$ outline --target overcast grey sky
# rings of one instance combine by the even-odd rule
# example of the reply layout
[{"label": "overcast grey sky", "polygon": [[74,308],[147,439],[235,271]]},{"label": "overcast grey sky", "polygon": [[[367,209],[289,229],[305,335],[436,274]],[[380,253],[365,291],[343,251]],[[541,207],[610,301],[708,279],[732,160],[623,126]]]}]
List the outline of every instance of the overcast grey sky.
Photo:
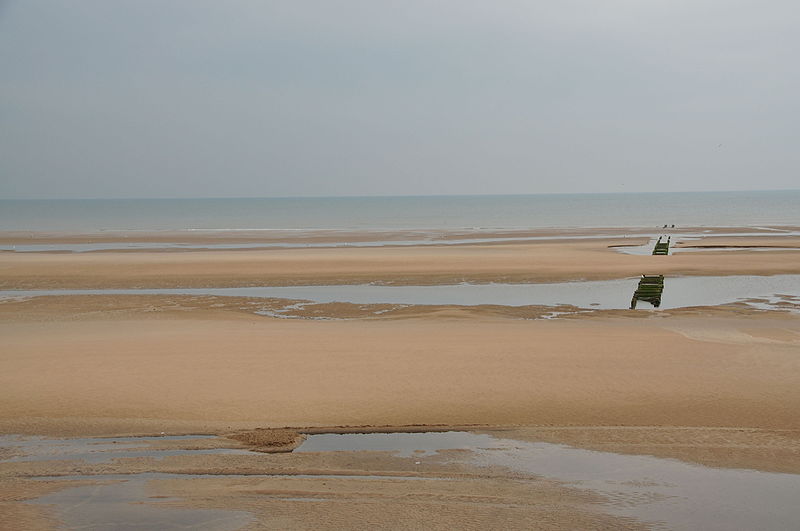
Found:
[{"label": "overcast grey sky", "polygon": [[318,196],[778,189],[799,188],[800,3],[788,0],[643,0],[473,1],[285,0],[0,0],[0,198]]}]

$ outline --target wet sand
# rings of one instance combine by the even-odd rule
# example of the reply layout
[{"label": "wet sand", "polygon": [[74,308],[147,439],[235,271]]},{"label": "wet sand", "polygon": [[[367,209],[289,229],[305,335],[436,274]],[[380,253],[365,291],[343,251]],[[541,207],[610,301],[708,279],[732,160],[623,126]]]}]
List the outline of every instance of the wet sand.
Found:
[{"label": "wet sand", "polygon": [[[757,438],[736,435],[744,430],[701,429],[605,428],[496,428],[479,435],[460,432],[344,436],[353,442],[335,441],[336,435],[311,436],[294,454],[259,454],[237,449],[240,443],[286,442],[298,435],[282,429],[272,439],[270,430],[230,434],[226,437],[58,440],[11,438],[21,451],[13,461],[0,462],[0,490],[8,494],[0,502],[3,523],[43,529],[61,519],[69,528],[93,525],[104,528],[143,525],[159,528],[178,526],[207,529],[310,528],[375,527],[448,529],[455,525],[466,528],[615,529],[649,528],[648,523],[665,522],[657,528],[696,528],[699,524],[708,529],[754,528],[781,529],[782,523],[799,521],[791,503],[800,487],[800,476],[700,467],[672,460],[594,452],[540,442],[544,432],[569,430],[578,435],[601,431],[600,440],[633,440],[645,435],[656,448],[679,448],[686,443],[736,453],[762,450],[775,434],[763,433]],[[417,426],[398,428],[417,432],[427,428]],[[735,511],[725,505],[738,500]],[[210,455],[208,449],[225,450]],[[361,451],[330,451],[357,448]]]},{"label": "wet sand", "polygon": [[503,238],[508,239],[534,237],[556,238],[561,237],[595,237],[609,234],[635,236],[658,234],[698,233],[713,236],[746,233],[768,237],[800,231],[800,226],[767,226],[763,227],[690,227],[668,228],[651,227],[647,228],[623,227],[514,229],[508,230],[475,229],[427,230],[293,230],[287,229],[265,230],[194,230],[130,231],[118,230],[87,232],[0,231],[0,244],[23,244],[38,243],[45,244],[68,243],[116,243],[120,242],[143,243],[157,242],[166,243],[216,243],[347,242],[386,240],[440,239],[445,240],[472,238]]},{"label": "wet sand", "polygon": [[[7,503],[8,511],[0,500],[0,513],[8,518],[3,523],[35,524],[46,530],[59,516],[73,526],[86,525],[91,517],[109,519],[109,503],[119,508],[110,517],[120,526],[160,516],[175,518],[174,510],[196,518],[209,511],[218,511],[203,529],[231,529],[219,525],[227,514],[244,511],[251,522],[245,529],[281,528],[296,529],[387,527],[395,529],[509,528],[529,528],[534,521],[542,529],[644,529],[643,525],[632,519],[604,513],[602,496],[543,478],[510,474],[501,468],[487,468],[471,464],[463,451],[446,451],[430,457],[401,457],[383,452],[270,454],[247,456],[189,456],[119,460],[106,464],[89,464],[78,461],[54,461],[44,464],[0,463],[0,473],[6,476],[43,472],[57,476],[41,479],[0,477],[0,488],[17,492],[15,500],[27,503]],[[120,504],[114,495],[126,495],[132,503]]]},{"label": "wet sand", "polygon": [[[171,296],[74,296],[0,302],[0,433],[69,436],[200,433],[223,434],[262,427],[341,430],[350,425],[366,431],[388,426],[502,428],[521,440],[557,442],[590,449],[674,458],[714,466],[800,474],[800,316],[786,312],[753,310],[737,305],[664,311],[607,311],[552,320],[527,320],[547,312],[544,308],[465,307],[412,307],[380,314],[334,303],[324,309],[324,316],[348,320],[279,319],[252,314],[256,304],[250,299]],[[4,289],[221,286],[376,282],[415,284],[469,281],[531,281],[629,277],[646,271],[677,275],[798,274],[800,263],[795,252],[690,253],[666,257],[622,255],[610,248],[619,238],[443,247],[60,254],[0,253],[0,286]],[[225,479],[165,479],[149,488],[184,500],[176,505],[244,510],[277,527],[340,526],[397,521],[409,528],[496,525],[524,528],[534,518],[546,529],[635,527],[639,524],[603,514],[592,497],[549,481],[517,484],[502,471],[491,469],[459,484],[438,483],[408,496],[408,485],[388,480],[379,487],[309,479],[291,484]],[[0,463],[2,524],[47,528],[57,520],[48,507],[19,503],[56,487],[25,476],[88,471],[69,466]],[[304,457],[305,461],[279,461],[286,454],[264,454],[261,470],[283,466],[295,470],[373,470],[408,473],[409,462],[368,456]],[[183,461],[175,458],[162,468],[130,462],[101,469],[121,473],[138,470],[184,472],[200,469],[223,457],[207,456]],[[321,493],[348,503],[296,507],[303,501],[275,501],[274,496],[301,498]],[[242,462],[225,461],[240,471]]]}]

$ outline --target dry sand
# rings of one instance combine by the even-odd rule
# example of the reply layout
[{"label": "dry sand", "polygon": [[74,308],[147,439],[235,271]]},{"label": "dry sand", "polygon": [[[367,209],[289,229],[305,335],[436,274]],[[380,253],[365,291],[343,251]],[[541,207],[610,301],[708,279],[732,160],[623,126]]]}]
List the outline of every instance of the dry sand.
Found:
[{"label": "dry sand", "polygon": [[[687,253],[668,256],[635,256],[623,254],[608,247],[631,243],[623,239],[490,244],[457,246],[285,249],[230,251],[196,251],[175,253],[154,251],[90,253],[0,253],[0,289],[171,287],[227,287],[252,285],[347,284],[378,282],[398,284],[429,284],[469,282],[537,282],[626,278],[649,272],[671,275],[767,275],[800,273],[800,251],[726,252],[724,258],[712,253]],[[786,244],[796,245],[798,239],[786,237]],[[632,242],[645,244],[645,238]]]},{"label": "dry sand", "polygon": [[778,429],[800,429],[800,319],[788,316],[735,319],[705,317],[632,319],[627,318],[529,321],[468,316],[460,318],[456,310],[423,319],[323,321],[273,319],[242,314],[198,310],[188,314],[175,312],[160,319],[91,319],[0,323],[5,352],[0,363],[0,431],[33,432],[49,425],[89,432],[104,419],[151,421],[153,430],[164,431],[172,420],[190,422],[199,430],[218,430],[237,423],[258,426],[295,426],[365,424],[451,424],[739,426]]}]

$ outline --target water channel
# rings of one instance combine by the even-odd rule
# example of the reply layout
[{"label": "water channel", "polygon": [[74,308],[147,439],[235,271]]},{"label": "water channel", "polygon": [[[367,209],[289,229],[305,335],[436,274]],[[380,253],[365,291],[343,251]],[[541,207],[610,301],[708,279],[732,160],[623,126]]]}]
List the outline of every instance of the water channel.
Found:
[{"label": "water channel", "polygon": [[[515,306],[536,305],[551,306],[568,305],[589,309],[625,309],[629,307],[632,293],[637,289],[639,277],[627,279],[546,283],[510,284],[491,283],[420,286],[391,286],[374,284],[216,288],[59,290],[0,290],[0,300],[63,295],[180,295],[285,299],[322,303],[338,302],[360,304],[431,305],[461,305],[466,306],[489,305]],[[766,309],[781,303],[800,303],[800,275],[776,275],[772,276],[718,276],[666,278],[660,309],[666,309],[699,306],[712,306],[746,301],[753,306]],[[792,304],[784,304],[790,309]]]}]

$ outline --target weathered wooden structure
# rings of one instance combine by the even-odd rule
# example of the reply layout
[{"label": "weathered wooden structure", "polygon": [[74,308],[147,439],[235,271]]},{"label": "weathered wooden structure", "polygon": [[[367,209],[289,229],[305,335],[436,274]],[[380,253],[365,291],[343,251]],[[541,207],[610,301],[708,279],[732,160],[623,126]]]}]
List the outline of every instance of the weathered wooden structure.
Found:
[{"label": "weathered wooden structure", "polygon": [[659,237],[655,245],[653,250],[652,255],[669,255],[669,249],[670,241],[671,237],[667,236],[666,240],[662,241],[663,237]]},{"label": "weathered wooden structure", "polygon": [[638,301],[641,300],[650,303],[655,307],[659,307],[661,303],[661,298],[664,286],[664,275],[642,275],[637,288],[633,295],[631,302],[630,309],[635,309]]}]

